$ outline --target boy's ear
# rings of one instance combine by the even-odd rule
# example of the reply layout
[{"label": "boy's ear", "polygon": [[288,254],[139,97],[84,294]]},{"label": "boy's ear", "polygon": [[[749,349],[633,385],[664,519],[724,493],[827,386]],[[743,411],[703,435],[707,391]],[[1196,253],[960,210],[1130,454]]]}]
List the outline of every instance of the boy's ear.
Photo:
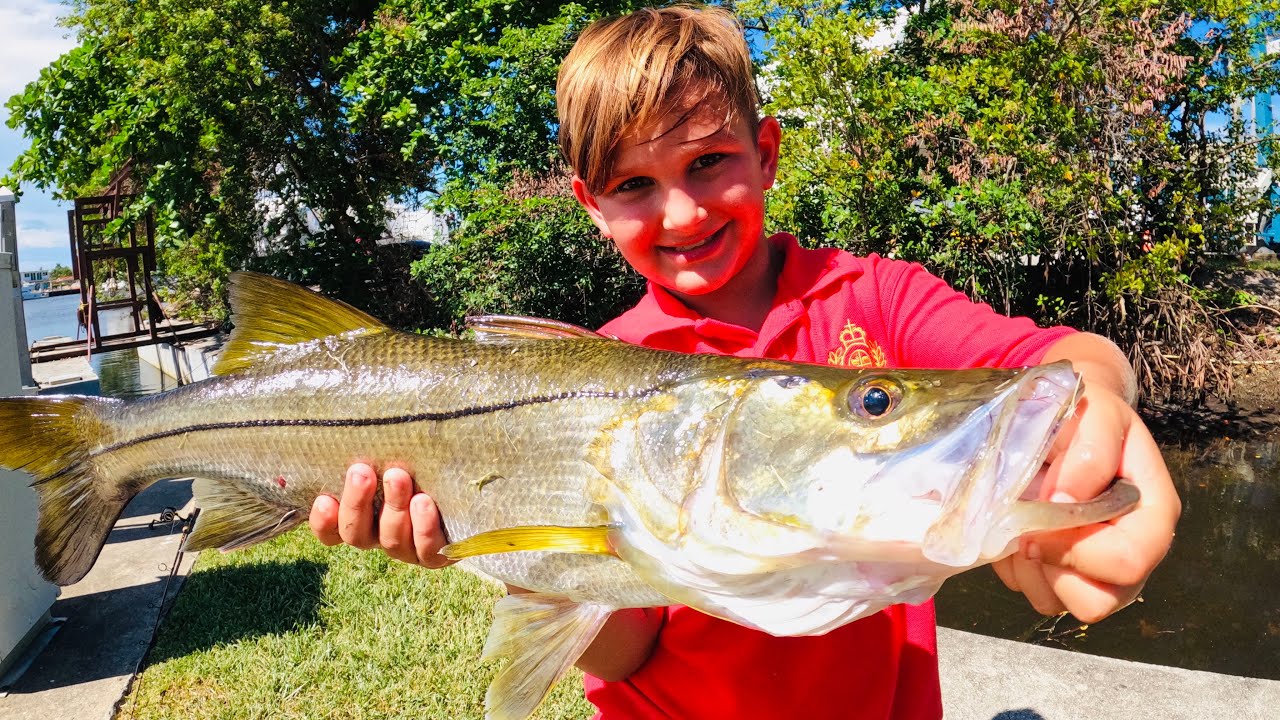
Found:
[{"label": "boy's ear", "polygon": [[760,158],[763,189],[768,189],[772,187],[775,181],[779,157],[781,137],[781,129],[777,119],[771,116],[766,116],[760,120],[757,138],[757,147]]},{"label": "boy's ear", "polygon": [[572,179],[572,189],[575,197],[605,238],[613,238],[607,224],[594,195],[589,191],[585,182],[575,174]]}]

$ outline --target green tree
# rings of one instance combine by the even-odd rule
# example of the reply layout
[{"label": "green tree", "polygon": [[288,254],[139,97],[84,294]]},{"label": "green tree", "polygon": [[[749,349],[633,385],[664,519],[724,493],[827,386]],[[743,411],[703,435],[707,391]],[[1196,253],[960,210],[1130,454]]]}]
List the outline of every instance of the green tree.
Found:
[{"label": "green tree", "polygon": [[379,311],[409,311],[397,323],[412,324],[417,305],[404,302],[407,263],[392,269],[375,242],[383,235],[390,201],[429,203],[447,182],[473,187],[518,168],[546,171],[553,158],[552,77],[577,28],[617,3],[552,4],[470,0],[357,2],[229,0],[88,0],[74,4],[66,21],[81,43],[42,71],[40,78],[8,102],[11,126],[22,129],[31,145],[15,162],[9,181],[48,187],[67,198],[95,192],[117,179],[138,194],[131,213],[155,212],[163,270],[170,290],[206,311],[219,309],[226,272],[246,265],[305,282]]},{"label": "green tree", "polygon": [[[1212,131],[1204,118],[1229,115],[1233,103],[1276,87],[1271,57],[1254,57],[1267,32],[1276,33],[1273,1],[1216,5],[1211,16],[1231,31],[1205,37],[1210,15],[1147,0],[1103,0],[1083,7],[1045,0],[955,0],[943,3],[851,3],[832,0],[761,0],[738,3],[770,39],[761,56],[768,107],[787,127],[778,184],[769,201],[772,221],[797,231],[803,240],[919,260],[970,294],[1006,312],[1024,312],[1105,332],[1127,345],[1149,391],[1191,391],[1230,380],[1210,359],[1224,348],[1212,295],[1188,283],[1192,270],[1208,255],[1236,250],[1252,231],[1247,222],[1267,199],[1251,184],[1257,176],[1256,157],[1275,141],[1269,136],[1248,138],[1239,123]],[[871,37],[894,16],[905,24],[899,43],[874,47]]]},{"label": "green tree", "polygon": [[571,194],[567,172],[561,171],[540,177],[519,173],[506,185],[454,192],[448,199],[466,216],[448,243],[435,247],[413,266],[414,276],[430,289],[432,304],[431,326],[459,330],[467,316],[486,313],[519,314],[553,318],[594,328],[619,314],[637,301],[644,288],[643,279],[627,266],[610,241],[603,238]]}]

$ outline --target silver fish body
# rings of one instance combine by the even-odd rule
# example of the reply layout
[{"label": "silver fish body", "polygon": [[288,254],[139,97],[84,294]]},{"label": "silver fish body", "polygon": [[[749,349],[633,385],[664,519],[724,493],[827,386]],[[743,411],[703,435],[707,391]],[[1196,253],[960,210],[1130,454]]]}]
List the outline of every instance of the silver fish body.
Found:
[{"label": "silver fish body", "polygon": [[319,493],[339,494],[344,470],[355,462],[404,467],[437,502],[452,545],[445,551],[506,582],[534,591],[501,600],[485,654],[513,659],[489,689],[489,717],[525,718],[589,643],[612,610],[679,603],[775,635],[821,634],[897,602],[923,602],[949,575],[1006,556],[1022,533],[1099,522],[1125,512],[1137,502],[1136,491],[1124,483],[1088,504],[1034,503],[1035,479],[1058,426],[1077,398],[1078,380],[1067,363],[1018,370],[860,370],[647,350],[546,321],[516,319],[487,323],[476,341],[395,334],[357,310],[263,276],[241,274],[232,281],[237,327],[211,380],[150,397],[127,401],[76,397],[0,398],[0,420],[20,431],[0,437],[0,466],[30,470],[42,503],[35,558],[54,582],[72,583],[87,573],[127,500],[160,478],[193,476],[201,514],[188,548],[242,548],[299,525]]}]

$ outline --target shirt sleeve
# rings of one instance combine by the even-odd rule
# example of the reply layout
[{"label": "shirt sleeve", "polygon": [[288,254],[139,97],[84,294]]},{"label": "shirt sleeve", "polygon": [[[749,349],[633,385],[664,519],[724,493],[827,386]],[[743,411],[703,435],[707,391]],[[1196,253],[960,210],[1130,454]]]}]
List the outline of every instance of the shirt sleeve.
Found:
[{"label": "shirt sleeve", "polygon": [[881,301],[880,307],[896,358],[902,367],[929,368],[1012,367],[1037,364],[1048,348],[1058,340],[1078,331],[1064,326],[1040,328],[1030,318],[1001,315],[986,304],[976,303],[915,263],[877,258],[874,271]]}]

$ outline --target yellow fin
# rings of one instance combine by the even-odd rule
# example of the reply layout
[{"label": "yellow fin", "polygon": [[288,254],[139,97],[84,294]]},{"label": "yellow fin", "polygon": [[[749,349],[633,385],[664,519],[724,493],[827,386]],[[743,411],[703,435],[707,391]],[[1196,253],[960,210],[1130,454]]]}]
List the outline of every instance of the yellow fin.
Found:
[{"label": "yellow fin", "polygon": [[553,320],[521,316],[498,315],[467,316],[466,327],[475,333],[475,339],[479,342],[502,341],[512,338],[545,339],[575,339],[588,338],[599,339],[607,337],[593,331],[573,324]]},{"label": "yellow fin", "polygon": [[196,478],[193,482],[193,495],[200,510],[193,530],[184,543],[183,551],[196,551],[215,548],[225,551],[243,548],[267,540],[292,529],[306,519],[296,508],[270,504],[257,494],[247,491],[244,486],[231,481]]},{"label": "yellow fin", "polygon": [[609,526],[587,527],[535,526],[525,526],[488,531],[446,546],[441,553],[452,560],[482,555],[521,551],[548,551],[568,553],[601,554],[612,555],[614,551],[608,541]]},{"label": "yellow fin", "polygon": [[213,371],[218,376],[244,369],[287,346],[346,333],[369,334],[389,331],[385,325],[371,316],[343,302],[327,298],[300,286],[265,275],[249,272],[235,272],[230,277],[230,299],[234,328]]},{"label": "yellow fin", "polygon": [[591,643],[614,608],[596,603],[578,603],[564,596],[540,593],[521,593],[502,598],[495,607],[494,620],[483,653],[483,659],[507,658],[509,662],[499,672],[488,689],[485,700],[486,720],[523,720],[533,713],[555,684]]},{"label": "yellow fin", "polygon": [[[39,516],[35,537],[35,561],[44,577],[62,587],[75,583],[89,572],[106,542],[114,524],[128,502],[151,481],[118,476],[107,469],[120,463],[98,462],[106,457],[94,455],[115,431],[105,418],[117,413],[122,401],[95,397],[64,396],[0,397],[0,468],[26,471],[35,477],[32,486],[39,497]],[[8,552],[23,555],[23,549],[9,548]]]}]

